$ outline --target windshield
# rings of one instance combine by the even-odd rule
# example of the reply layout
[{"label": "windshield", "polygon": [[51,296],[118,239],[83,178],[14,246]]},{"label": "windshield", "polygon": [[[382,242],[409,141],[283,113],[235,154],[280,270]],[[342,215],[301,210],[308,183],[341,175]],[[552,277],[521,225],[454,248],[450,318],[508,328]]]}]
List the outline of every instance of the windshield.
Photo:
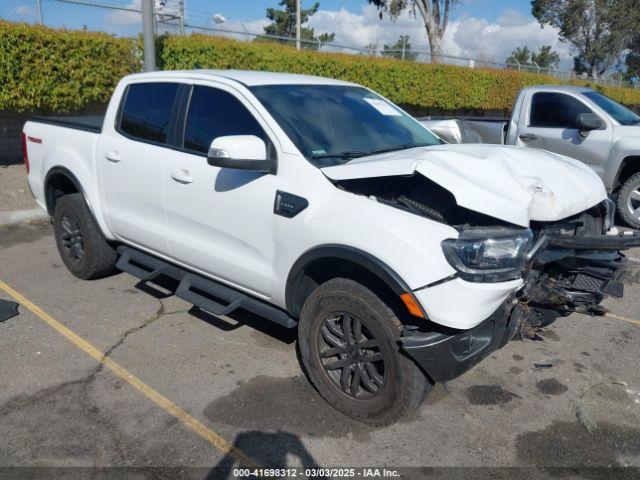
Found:
[{"label": "windshield", "polygon": [[252,91],[306,158],[318,167],[337,165],[358,157],[419,146],[429,146],[441,143],[438,138],[412,118],[379,96],[362,87],[335,85],[269,85],[250,87]]},{"label": "windshield", "polygon": [[599,92],[589,91],[582,94],[604,110],[622,125],[636,125],[640,124],[640,117],[622,105],[612,100]]}]

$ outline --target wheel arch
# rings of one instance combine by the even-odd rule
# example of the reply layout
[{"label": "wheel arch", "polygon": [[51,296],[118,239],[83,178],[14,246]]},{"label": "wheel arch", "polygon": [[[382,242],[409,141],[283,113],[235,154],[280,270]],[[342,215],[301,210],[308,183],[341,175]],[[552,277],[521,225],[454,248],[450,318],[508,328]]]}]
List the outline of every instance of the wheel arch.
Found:
[{"label": "wheel arch", "polygon": [[56,202],[61,196],[72,193],[81,193],[84,197],[88,204],[87,196],[78,178],[67,168],[60,166],[55,166],[50,169],[45,176],[44,187],[46,208],[49,215],[53,216],[55,209]]},{"label": "wheel arch", "polygon": [[621,162],[616,175],[612,189],[612,191],[616,191],[632,176],[640,171],[640,155],[627,155]]},{"label": "wheel arch", "polygon": [[300,256],[293,265],[288,275],[285,290],[285,301],[287,311],[294,317],[299,317],[304,302],[310,293],[320,284],[332,278],[341,277],[349,278],[360,282],[391,303],[390,308],[406,314],[407,308],[399,297],[403,294],[411,293],[411,289],[394,270],[377,258],[366,252],[353,247],[337,244],[327,244],[310,249]]}]

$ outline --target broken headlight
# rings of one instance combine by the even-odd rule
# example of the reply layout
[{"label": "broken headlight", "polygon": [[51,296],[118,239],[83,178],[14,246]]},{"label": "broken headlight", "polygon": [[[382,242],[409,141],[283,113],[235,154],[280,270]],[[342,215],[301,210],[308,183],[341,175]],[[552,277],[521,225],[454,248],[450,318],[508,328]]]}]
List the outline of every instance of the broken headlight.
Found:
[{"label": "broken headlight", "polygon": [[447,260],[463,279],[474,282],[498,282],[520,278],[525,267],[527,259],[527,253],[531,245],[533,235],[531,229],[485,228],[463,230],[457,239],[447,239],[442,242],[442,248]]}]

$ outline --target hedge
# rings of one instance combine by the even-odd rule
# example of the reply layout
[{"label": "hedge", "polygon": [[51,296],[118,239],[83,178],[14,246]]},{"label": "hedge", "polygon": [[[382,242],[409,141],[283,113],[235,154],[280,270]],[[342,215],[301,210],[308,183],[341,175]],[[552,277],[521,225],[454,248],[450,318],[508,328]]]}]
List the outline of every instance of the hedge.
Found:
[{"label": "hedge", "polygon": [[[555,78],[538,74],[488,69],[475,69],[446,65],[426,64],[383,58],[295,50],[291,47],[271,42],[245,42],[219,37],[193,35],[160,37],[157,43],[158,64],[165,69],[182,69],[203,68],[264,70],[318,75],[361,83],[381,93],[397,103],[410,108],[448,111],[465,110],[509,110],[518,91],[526,85],[561,83]],[[80,109],[91,103],[107,101],[116,83],[123,75],[140,70],[141,64],[140,42],[136,39],[115,37],[95,32],[58,30],[37,26],[0,21],[0,110],[44,110],[62,112]],[[598,87],[614,99],[631,106],[640,106],[640,90],[620,88]]]},{"label": "hedge", "polygon": [[101,33],[82,31],[57,30],[44,27],[0,21],[0,110],[12,110],[20,112],[30,110],[63,112],[80,109],[89,104],[106,102],[118,80],[123,76],[140,69],[140,63],[133,39],[120,39]]},{"label": "hedge", "polygon": [[[291,47],[274,43],[258,42],[242,42],[224,38],[198,35],[185,37],[174,36],[165,38],[160,58],[165,69],[217,68],[222,69],[247,69],[309,74],[330,77],[360,83],[373,89],[397,103],[402,105],[449,111],[458,110],[511,110],[516,94],[522,87],[531,85],[567,83],[546,75],[505,70],[469,68],[439,64],[427,64],[382,58],[375,58],[345,54],[297,51]],[[602,87],[598,86],[604,93],[626,105],[640,105],[640,89]],[[572,82],[579,85],[586,82]]]}]

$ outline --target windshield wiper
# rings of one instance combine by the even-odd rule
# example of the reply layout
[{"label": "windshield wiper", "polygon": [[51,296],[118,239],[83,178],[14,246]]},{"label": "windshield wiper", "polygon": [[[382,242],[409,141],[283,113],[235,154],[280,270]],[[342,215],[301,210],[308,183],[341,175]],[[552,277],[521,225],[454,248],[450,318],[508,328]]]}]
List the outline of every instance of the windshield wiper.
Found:
[{"label": "windshield wiper", "polygon": [[364,156],[371,155],[371,152],[359,151],[342,151],[344,152],[329,153],[317,154],[313,154],[312,157],[313,159],[336,158],[345,159],[349,159],[356,158]]},{"label": "windshield wiper", "polygon": [[413,143],[407,144],[397,145],[369,151],[347,151],[332,153],[315,154],[311,157],[314,159],[333,158],[350,159],[374,155],[393,151],[404,150],[412,148],[427,146],[433,146],[429,143]]},{"label": "windshield wiper", "polygon": [[420,147],[431,146],[433,145],[429,143],[408,143],[410,144],[405,144],[382,148],[369,152],[368,155],[371,155],[396,151],[403,150]]}]

